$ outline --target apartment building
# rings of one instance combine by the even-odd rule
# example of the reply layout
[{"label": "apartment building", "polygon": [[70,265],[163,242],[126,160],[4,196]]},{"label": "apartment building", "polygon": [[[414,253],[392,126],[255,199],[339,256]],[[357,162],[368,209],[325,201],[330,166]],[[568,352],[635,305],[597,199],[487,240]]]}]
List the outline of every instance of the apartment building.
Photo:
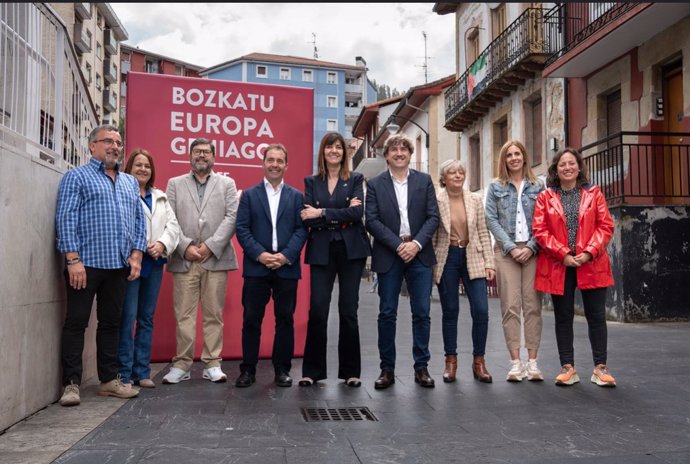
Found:
[{"label": "apartment building", "polygon": [[63,3],[53,2],[49,4],[60,17],[71,34],[71,41],[78,56],[80,67],[96,110],[99,123],[109,123],[117,126],[120,120],[119,105],[120,57],[119,44],[128,38],[127,31],[111,7],[108,3]]},{"label": "apartment building", "polygon": [[199,73],[204,67],[184,62],[177,59],[158,54],[126,44],[121,44],[120,49],[120,114],[125,114],[127,91],[127,75],[130,71],[146,73],[170,75],[188,77],[200,77]]},{"label": "apartment building", "polygon": [[352,130],[361,110],[366,104],[376,101],[376,89],[367,76],[366,60],[357,56],[355,65],[340,64],[307,58],[259,53],[253,53],[201,70],[200,75],[207,78],[222,80],[291,86],[314,89],[314,153],[317,152],[321,138],[329,131],[338,131],[347,139],[352,138]]}]

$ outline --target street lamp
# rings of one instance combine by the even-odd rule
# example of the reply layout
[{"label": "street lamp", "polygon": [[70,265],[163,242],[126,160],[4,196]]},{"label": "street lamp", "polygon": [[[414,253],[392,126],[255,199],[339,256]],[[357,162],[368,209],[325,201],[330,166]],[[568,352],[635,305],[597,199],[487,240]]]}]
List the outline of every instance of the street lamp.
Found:
[{"label": "street lamp", "polygon": [[[419,124],[412,120],[398,115],[391,115],[390,118],[400,119],[411,123],[419,128],[425,135],[425,145],[428,150],[429,147],[429,133],[423,128]],[[392,134],[396,134],[400,129],[400,125],[393,122],[386,124],[386,129]]]}]

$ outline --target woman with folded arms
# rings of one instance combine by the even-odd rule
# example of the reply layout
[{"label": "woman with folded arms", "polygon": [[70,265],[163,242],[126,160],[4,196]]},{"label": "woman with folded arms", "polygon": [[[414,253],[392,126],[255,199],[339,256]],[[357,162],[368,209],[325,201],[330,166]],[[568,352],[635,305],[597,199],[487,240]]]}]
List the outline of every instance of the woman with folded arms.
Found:
[{"label": "woman with folded arms", "polygon": [[305,262],[311,265],[311,288],[309,316],[302,371],[303,377],[299,382],[300,386],[307,387],[327,377],[326,349],[327,345],[327,327],[332,290],[337,275],[339,285],[338,300],[339,323],[338,358],[338,378],[345,380],[346,386],[360,387],[361,363],[358,318],[359,288],[367,257],[371,254],[369,240],[362,221],[363,213],[363,177],[361,173],[350,172],[348,159],[345,154],[345,140],[339,133],[329,132],[322,138],[319,149],[316,175],[305,178],[305,206],[300,216],[309,229],[309,235],[306,246]]}]

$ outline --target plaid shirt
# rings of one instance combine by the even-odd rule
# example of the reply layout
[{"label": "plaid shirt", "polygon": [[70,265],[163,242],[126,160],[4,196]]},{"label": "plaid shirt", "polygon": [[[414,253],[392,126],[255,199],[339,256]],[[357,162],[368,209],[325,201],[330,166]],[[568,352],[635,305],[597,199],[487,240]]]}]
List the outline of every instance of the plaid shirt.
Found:
[{"label": "plaid shirt", "polygon": [[66,173],[59,183],[56,218],[57,248],[62,253],[77,252],[85,266],[102,269],[115,269],[128,267],[128,258],[133,250],[146,251],[146,225],[144,213],[140,201],[138,182],[133,176],[117,171],[115,183],[105,172],[104,163],[92,157],[88,163]]}]

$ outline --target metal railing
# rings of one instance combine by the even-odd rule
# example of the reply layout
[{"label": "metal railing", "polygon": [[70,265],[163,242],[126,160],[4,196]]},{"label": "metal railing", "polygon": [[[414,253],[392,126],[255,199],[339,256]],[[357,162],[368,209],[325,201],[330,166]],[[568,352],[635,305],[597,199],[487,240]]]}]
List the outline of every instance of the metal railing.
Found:
[{"label": "metal railing", "polygon": [[550,55],[553,51],[543,33],[543,26],[544,16],[547,10],[540,8],[528,8],[495,39],[490,44],[451,87],[445,92],[445,103],[446,121],[450,121],[492,82],[496,80],[521,62],[528,56],[534,54]]},{"label": "metal railing", "polygon": [[546,13],[544,17],[545,25],[545,33],[548,41],[551,45],[553,53],[545,62],[545,66],[549,66],[569,51],[601,29],[617,19],[625,13],[637,6],[638,2],[601,2],[595,3],[579,2],[560,3]]},{"label": "metal railing", "polygon": [[85,163],[89,158],[88,135],[97,122],[95,110],[85,85],[74,49],[70,41],[70,32],[49,6],[39,3],[1,3],[0,8],[0,77],[0,134],[3,140],[22,147],[32,156],[65,169]]},{"label": "metal railing", "polygon": [[587,165],[591,182],[600,186],[608,202],[612,204],[632,203],[637,204],[690,204],[690,133],[654,132],[630,132],[624,131],[580,148]]}]

